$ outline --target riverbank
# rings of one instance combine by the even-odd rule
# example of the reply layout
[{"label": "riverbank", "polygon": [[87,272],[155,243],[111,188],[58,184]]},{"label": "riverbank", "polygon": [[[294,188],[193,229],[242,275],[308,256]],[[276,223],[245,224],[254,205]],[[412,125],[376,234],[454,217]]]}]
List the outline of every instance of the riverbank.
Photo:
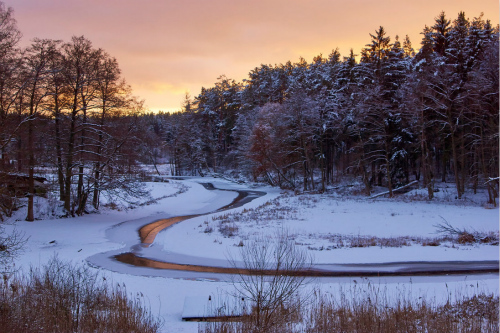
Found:
[{"label": "riverbank", "polygon": [[[31,265],[37,267],[44,264],[56,254],[60,259],[86,265],[88,257],[109,251],[123,251],[132,241],[135,245],[139,242],[138,226],[164,217],[213,211],[214,207],[221,207],[230,203],[238,194],[225,191],[207,191],[196,181],[209,182],[230,188],[245,188],[243,186],[216,179],[202,178],[176,182],[150,184],[153,197],[164,198],[146,205],[125,211],[110,210],[77,218],[46,220],[33,222],[13,221],[5,227],[10,230],[15,227],[29,237],[25,250],[16,263],[16,267],[27,271]],[[126,285],[131,296],[140,295],[146,305],[164,321],[164,332],[197,332],[197,324],[182,322],[181,317],[185,296],[221,295],[232,290],[232,284],[227,280],[211,276],[183,278],[156,270],[151,274],[145,270],[143,275],[135,275],[133,268],[114,261],[114,265],[120,265],[120,272],[112,267],[96,268],[106,276],[107,281]],[[326,293],[336,294],[342,289],[360,291],[377,286],[392,296],[403,293],[415,298],[424,297],[441,301],[460,295],[472,295],[484,292],[498,294],[498,273],[469,276],[357,278],[348,277],[321,279],[308,284],[307,289],[319,288]],[[168,254],[188,248],[194,248],[213,260],[225,258],[224,251],[233,250],[238,252],[238,239],[204,232],[206,219],[216,227],[219,220],[205,217],[188,225],[183,223],[159,235],[166,240],[174,238],[176,242],[156,242],[151,248]],[[342,208],[315,203],[308,211],[305,206],[294,205],[294,199],[289,202],[298,209],[297,219],[289,219],[290,223],[302,226],[303,236],[320,235],[321,215],[330,210],[336,216],[354,216],[363,212],[355,206]],[[495,218],[498,223],[498,210],[492,212],[483,208],[472,209],[467,216],[468,209],[455,209],[453,205],[437,208],[441,203],[422,204],[414,207],[413,216],[423,207],[427,207],[426,212],[443,213],[452,208],[452,216],[463,217],[464,222],[471,218],[482,221]],[[389,202],[382,201],[371,204],[372,209],[365,212],[363,216],[372,216],[373,230],[391,228],[382,224],[388,219],[403,215],[394,210],[389,210]],[[274,189],[265,189],[268,194],[233,212],[254,209],[276,199],[281,191]],[[273,225],[269,219],[265,224],[252,227],[245,224],[239,230],[242,237],[251,230],[265,231]],[[344,260],[348,260],[350,253],[364,250],[366,256],[377,248],[345,248]],[[313,250],[314,252],[332,254],[334,250]],[[357,219],[353,218],[347,221],[364,221],[360,214]],[[178,194],[181,184],[188,188]],[[460,254],[469,251],[450,249]],[[406,248],[394,248],[393,252],[402,251]],[[420,246],[413,248],[417,252],[425,247]],[[317,228],[314,232],[307,232],[308,228]],[[321,237],[314,236],[313,239],[324,241]],[[286,223],[284,219],[279,219],[280,224]],[[362,258],[361,254],[352,257]],[[216,236],[219,242],[214,242]]]}]

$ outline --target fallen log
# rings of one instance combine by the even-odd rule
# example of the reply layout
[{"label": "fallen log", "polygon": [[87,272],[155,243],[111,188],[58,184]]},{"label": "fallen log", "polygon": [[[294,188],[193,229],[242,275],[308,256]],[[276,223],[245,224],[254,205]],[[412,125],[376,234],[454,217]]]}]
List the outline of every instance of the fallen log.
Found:
[{"label": "fallen log", "polygon": [[[409,183],[405,185],[392,190],[392,192],[400,191],[401,190],[413,185],[417,184],[419,182],[416,180],[414,181]],[[389,192],[391,191],[387,191],[385,192],[379,193],[369,197],[368,199],[371,199],[391,193]]]}]

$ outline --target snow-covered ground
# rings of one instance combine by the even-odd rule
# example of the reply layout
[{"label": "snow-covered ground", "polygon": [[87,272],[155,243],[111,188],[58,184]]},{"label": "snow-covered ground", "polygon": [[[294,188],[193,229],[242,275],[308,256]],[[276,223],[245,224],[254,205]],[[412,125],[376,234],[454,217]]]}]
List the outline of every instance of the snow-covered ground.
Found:
[{"label": "snow-covered ground", "polygon": [[[281,195],[278,206],[272,203],[277,194],[275,190],[272,194],[250,203],[245,208],[256,208],[264,202],[271,201],[270,205],[261,210],[261,214],[254,218],[233,219],[229,216],[226,223],[238,229],[234,237],[225,237],[217,230],[221,220],[216,217],[229,214],[225,212],[195,218],[174,226],[169,232],[161,233],[155,243],[163,245],[164,250],[196,257],[225,260],[228,255],[237,256],[238,249],[237,245],[262,235],[274,235],[273,229],[285,228],[298,244],[310,250],[314,257],[316,263],[372,263],[414,261],[453,261],[486,260],[498,260],[499,252],[497,246],[486,245],[460,246],[445,243],[440,246],[424,246],[420,245],[404,246],[398,248],[374,246],[366,248],[337,247],[334,241],[336,235],[348,236],[353,239],[374,236],[380,238],[395,238],[408,236],[412,238],[435,238],[439,236],[437,225],[447,222],[457,229],[487,233],[491,231],[498,231],[499,216],[498,209],[486,209],[482,206],[469,203],[443,202],[436,204],[425,201],[404,201],[397,199],[380,199],[376,201],[360,197],[347,199],[329,195]],[[207,228],[211,228],[213,232],[207,234]],[[179,237],[184,234],[190,237]]]},{"label": "snow-covered ground", "polygon": [[[176,256],[210,264],[225,261],[228,255],[238,256],[238,244],[248,242],[256,236],[273,234],[275,229],[286,228],[294,238],[295,242],[312,253],[317,263],[372,263],[406,261],[438,261],[499,260],[499,246],[485,245],[455,245],[443,243],[439,246],[424,246],[417,244],[399,247],[334,248],[333,235],[344,235],[352,237],[371,236],[393,238],[408,236],[416,238],[437,237],[436,225],[446,221],[457,228],[483,232],[499,232],[499,210],[466,201],[459,205],[452,199],[453,194],[441,191],[441,199],[434,202],[418,201],[410,193],[409,200],[349,198],[332,195],[295,196],[273,188],[261,187],[252,189],[268,192],[265,196],[256,199],[243,207],[186,220],[160,233],[151,248],[155,255]],[[90,262],[107,276],[107,280],[125,284],[132,295],[142,295],[147,306],[164,321],[164,332],[197,332],[197,324],[182,322],[181,317],[185,296],[221,295],[233,288],[228,278],[214,276],[203,278],[197,276],[180,278],[166,271],[136,268],[110,260],[106,261],[100,253],[126,252],[139,243],[137,229],[142,225],[164,218],[181,215],[208,213],[231,202],[236,196],[236,192],[207,190],[200,183],[213,183],[217,188],[242,189],[247,187],[219,179],[205,177],[159,183],[148,183],[153,197],[163,199],[128,210],[109,210],[76,218],[39,220],[25,223],[22,209],[4,226],[8,232],[15,228],[30,237],[24,252],[15,263],[21,269],[42,265],[55,255],[61,259],[83,264]],[[306,288],[320,288],[325,292],[336,293],[340,291],[375,288],[386,290],[388,294],[403,294],[418,297],[423,296],[439,300],[455,295],[467,295],[480,292],[499,293],[498,274],[465,276],[361,278],[324,278],[315,280]],[[243,218],[229,223],[237,229],[233,237],[224,237],[219,231],[220,216],[240,212],[246,209],[265,213],[260,217]],[[471,199],[480,203],[486,200],[483,193]],[[272,208],[267,210],[258,206]]]}]

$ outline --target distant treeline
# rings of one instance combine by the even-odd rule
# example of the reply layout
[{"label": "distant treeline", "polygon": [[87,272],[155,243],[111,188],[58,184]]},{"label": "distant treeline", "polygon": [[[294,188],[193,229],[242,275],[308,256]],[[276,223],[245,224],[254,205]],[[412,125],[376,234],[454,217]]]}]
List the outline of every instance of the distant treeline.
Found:
[{"label": "distant treeline", "polygon": [[418,179],[428,190],[428,197],[433,198],[435,181],[455,181],[458,199],[462,197],[467,186],[488,188],[490,203],[498,196],[499,68],[499,30],[481,16],[471,20],[462,12],[451,22],[443,12],[436,17],[434,26],[424,28],[419,52],[415,52],[409,39],[389,38],[382,26],[370,35],[371,41],[361,50],[359,63],[352,49],[348,57],[342,57],[336,49],[328,57],[316,56],[310,64],[301,58],[299,62],[274,65],[262,65],[250,71],[248,79],[238,83],[222,75],[212,88],[204,88],[193,100],[187,96],[182,111],[174,114],[147,115],[150,128],[166,144],[175,175],[183,175],[210,172],[231,172],[235,175],[241,174],[286,188],[300,187],[304,190],[322,190],[346,177],[357,178],[363,182],[367,193],[375,186],[387,186],[391,196],[394,188]]}]

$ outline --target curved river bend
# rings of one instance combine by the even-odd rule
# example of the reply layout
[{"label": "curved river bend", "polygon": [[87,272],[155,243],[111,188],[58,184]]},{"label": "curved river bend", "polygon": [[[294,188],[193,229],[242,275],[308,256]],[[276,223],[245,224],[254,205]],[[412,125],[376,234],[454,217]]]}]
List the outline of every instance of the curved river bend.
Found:
[{"label": "curved river bend", "polygon": [[[127,222],[129,226],[118,225],[110,229],[115,239],[124,237],[124,233],[137,232],[137,224],[142,224],[138,230],[140,243],[128,241],[125,242],[130,247],[130,251],[116,250],[91,256],[87,260],[91,265],[105,268],[110,270],[129,274],[140,275],[165,276],[183,278],[201,278],[219,280],[222,274],[252,274],[251,271],[230,267],[227,261],[219,261],[217,265],[202,265],[203,259],[178,254],[166,253],[150,248],[159,232],[183,221],[196,217],[240,207],[267,193],[261,191],[216,189],[210,182],[201,184],[208,190],[229,191],[235,191],[238,195],[231,203],[216,210],[204,213],[171,217],[144,224],[147,219],[143,219]],[[297,272],[288,272],[280,271],[279,274],[322,277],[403,276],[467,275],[474,274],[499,274],[499,261],[457,262],[423,262],[402,262],[375,264],[321,264],[315,265],[309,270]],[[276,274],[276,271],[267,271],[263,274],[271,275]],[[115,228],[124,229],[117,233]]]}]

